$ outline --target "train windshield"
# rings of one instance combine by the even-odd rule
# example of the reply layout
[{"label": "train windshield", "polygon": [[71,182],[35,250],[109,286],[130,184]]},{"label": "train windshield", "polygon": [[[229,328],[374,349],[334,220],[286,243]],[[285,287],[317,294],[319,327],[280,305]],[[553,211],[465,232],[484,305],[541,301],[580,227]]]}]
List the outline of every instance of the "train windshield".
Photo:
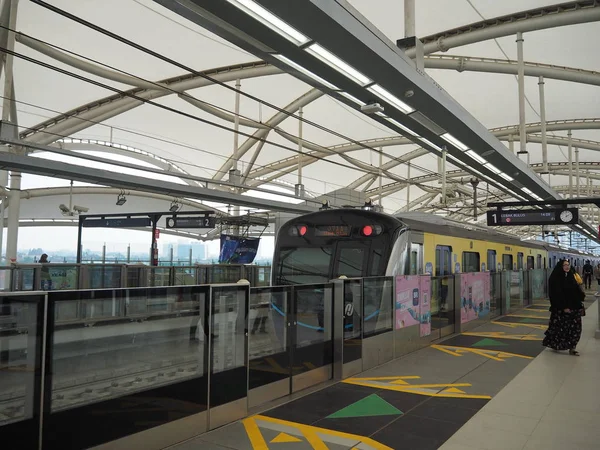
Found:
[{"label": "train windshield", "polygon": [[330,280],[329,272],[333,251],[333,247],[298,247],[294,248],[283,248],[280,255],[279,276],[280,283],[285,284],[304,284],[325,283]]}]

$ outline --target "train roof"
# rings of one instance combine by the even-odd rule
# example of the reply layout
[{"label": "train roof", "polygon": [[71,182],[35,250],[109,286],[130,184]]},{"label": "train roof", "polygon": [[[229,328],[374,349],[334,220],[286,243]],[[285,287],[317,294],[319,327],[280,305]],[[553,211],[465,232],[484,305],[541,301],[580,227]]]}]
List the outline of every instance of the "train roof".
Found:
[{"label": "train roof", "polygon": [[492,240],[501,243],[524,246],[586,256],[594,256],[593,254],[574,249],[566,248],[544,242],[529,240],[521,240],[508,233],[502,232],[480,225],[470,223],[466,223],[429,213],[417,212],[404,212],[394,215],[411,228],[421,231],[438,234],[443,234],[470,239],[487,240]]}]

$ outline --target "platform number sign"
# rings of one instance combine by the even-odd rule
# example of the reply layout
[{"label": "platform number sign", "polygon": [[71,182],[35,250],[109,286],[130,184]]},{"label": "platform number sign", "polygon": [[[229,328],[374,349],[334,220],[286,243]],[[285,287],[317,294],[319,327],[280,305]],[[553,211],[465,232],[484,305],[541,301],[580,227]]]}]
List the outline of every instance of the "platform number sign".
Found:
[{"label": "platform number sign", "polygon": [[487,226],[512,226],[535,225],[561,225],[574,224],[578,223],[578,208],[563,208],[560,209],[524,210],[493,210],[487,212]]}]

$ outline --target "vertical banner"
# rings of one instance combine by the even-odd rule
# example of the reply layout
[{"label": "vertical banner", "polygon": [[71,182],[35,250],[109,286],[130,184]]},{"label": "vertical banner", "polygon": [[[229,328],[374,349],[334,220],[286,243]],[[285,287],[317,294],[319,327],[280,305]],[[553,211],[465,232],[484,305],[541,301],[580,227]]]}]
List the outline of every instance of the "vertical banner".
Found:
[{"label": "vertical banner", "polygon": [[420,337],[429,336],[431,333],[431,315],[430,311],[431,291],[431,276],[420,276],[420,296],[421,294],[420,303]]},{"label": "vertical banner", "polygon": [[490,308],[490,272],[482,273],[465,273],[461,274],[461,323],[466,323],[476,319],[481,318],[489,314]]},{"label": "vertical banner", "polygon": [[420,289],[419,276],[415,275],[411,276],[404,276],[400,275],[396,277],[395,290],[395,296],[396,300],[395,304],[396,312],[395,329],[405,328],[410,326],[419,325],[420,321],[419,307],[420,303]]}]

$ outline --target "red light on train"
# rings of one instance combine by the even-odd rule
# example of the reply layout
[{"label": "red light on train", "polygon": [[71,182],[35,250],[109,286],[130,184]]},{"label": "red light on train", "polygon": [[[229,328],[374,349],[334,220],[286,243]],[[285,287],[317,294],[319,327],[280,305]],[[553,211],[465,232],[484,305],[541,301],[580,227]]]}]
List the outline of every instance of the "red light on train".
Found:
[{"label": "red light on train", "polygon": [[366,236],[371,236],[373,233],[373,229],[371,226],[367,225],[365,226],[364,226],[362,230],[362,234]]},{"label": "red light on train", "polygon": [[298,227],[298,228],[300,236],[304,236],[305,235],[307,231],[307,227],[303,225],[301,226]]}]

